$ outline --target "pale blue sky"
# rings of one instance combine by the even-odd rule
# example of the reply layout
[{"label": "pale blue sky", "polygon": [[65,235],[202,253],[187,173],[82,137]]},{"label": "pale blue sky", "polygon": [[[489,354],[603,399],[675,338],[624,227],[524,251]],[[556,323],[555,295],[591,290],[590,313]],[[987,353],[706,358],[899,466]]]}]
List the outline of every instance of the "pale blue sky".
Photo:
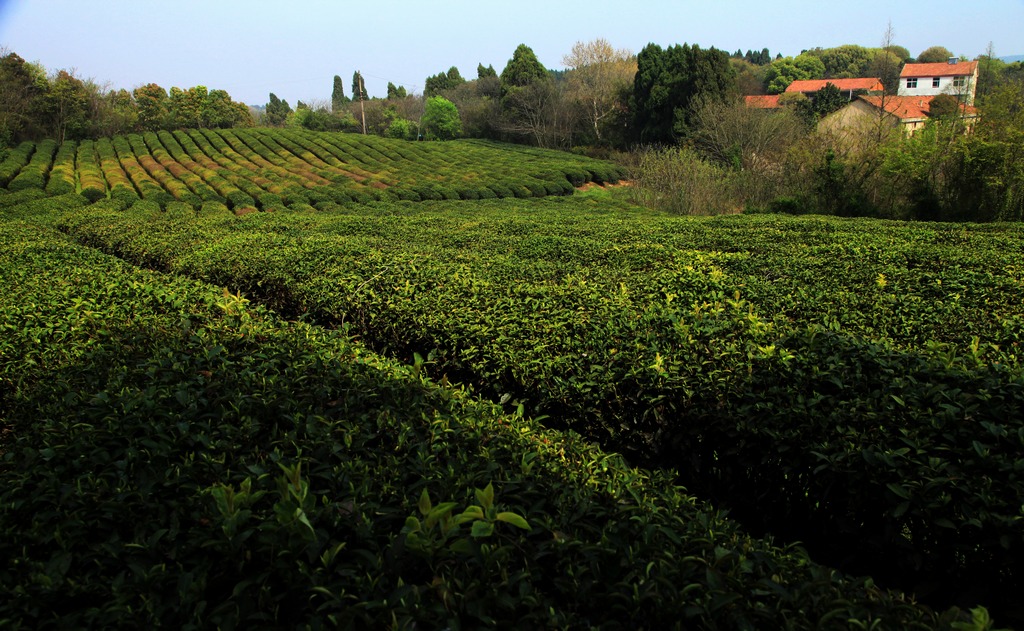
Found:
[{"label": "pale blue sky", "polygon": [[371,96],[384,96],[388,81],[420,93],[425,78],[456,65],[465,78],[475,78],[477,64],[493,65],[499,74],[519,43],[529,44],[545,67],[556,68],[575,42],[604,37],[616,47],[639,52],[649,41],[665,46],[689,42],[730,51],[767,48],[788,56],[815,46],[829,47],[849,43],[871,47],[880,45],[888,23],[892,24],[896,42],[915,55],[931,45],[941,45],[970,58],[983,54],[991,41],[997,56],[1024,54],[1024,0],[931,0],[924,2],[861,0],[838,2],[791,0],[698,0],[635,2],[532,0],[489,2],[485,0],[374,0],[366,1],[292,0],[288,2],[217,0],[0,0],[0,45],[51,70],[76,69],[78,76],[129,89],[152,81],[166,88],[200,85],[227,90],[235,100],[263,105],[271,92],[290,102],[329,99],[334,74],[342,76],[349,97],[353,70],[361,70]]}]

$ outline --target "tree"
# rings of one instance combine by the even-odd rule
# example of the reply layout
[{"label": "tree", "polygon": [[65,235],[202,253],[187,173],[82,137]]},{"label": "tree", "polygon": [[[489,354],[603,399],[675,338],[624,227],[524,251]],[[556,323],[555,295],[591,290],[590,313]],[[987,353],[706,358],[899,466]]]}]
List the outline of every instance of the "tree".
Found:
[{"label": "tree", "polygon": [[403,86],[395,86],[393,83],[389,82],[387,86],[387,100],[398,100],[407,98],[407,89]]},{"label": "tree", "polygon": [[497,78],[497,73],[491,64],[485,68],[480,62],[477,69],[477,79],[483,79],[487,77],[492,77]]},{"label": "tree", "polygon": [[207,100],[209,92],[206,86],[199,85],[185,90],[176,87],[172,87],[169,94],[169,104],[170,116],[175,127],[194,128],[200,128],[204,126],[204,112],[207,108]]},{"label": "tree", "polygon": [[232,101],[231,96],[224,90],[217,89],[209,91],[201,111],[201,118],[202,126],[210,128],[226,128],[251,126],[252,122],[248,108],[243,104]]},{"label": "tree", "polygon": [[735,76],[727,54],[714,48],[704,50],[696,45],[677,45],[664,49],[655,44],[648,44],[637,57],[638,68],[635,77],[631,104],[634,139],[642,143],[672,143],[687,135],[694,120],[696,109],[708,102],[726,102],[735,95]]},{"label": "tree", "polygon": [[[735,99],[726,103],[712,101],[700,104],[695,112],[693,140],[695,146],[703,156],[723,165],[738,169],[771,172],[778,170],[778,165],[784,162],[783,157],[790,147],[801,141],[807,132],[807,127],[796,114],[793,108],[782,108],[778,110],[767,110],[747,107],[741,99]],[[803,93],[795,93],[807,101]]]},{"label": "tree", "polygon": [[[155,83],[151,83],[134,89],[133,94],[138,110],[138,123],[140,128],[145,131],[156,131],[165,128],[168,114],[168,92],[163,88]],[[272,100],[277,98],[272,96]]]},{"label": "tree", "polygon": [[606,39],[600,38],[587,43],[577,42],[570,53],[563,57],[563,64],[571,69],[567,76],[571,98],[585,107],[588,119],[596,141],[602,141],[601,124],[623,107],[618,98],[625,87],[629,85],[636,73],[636,62],[631,52],[625,49],[615,50]]},{"label": "tree", "polygon": [[365,83],[361,74],[358,70],[353,73],[352,86],[353,101],[365,101],[369,99],[368,95],[365,88]]},{"label": "tree", "polygon": [[930,118],[937,119],[949,119],[959,116],[961,105],[960,99],[953,95],[949,94],[939,94],[930,100],[928,114]]},{"label": "tree", "polygon": [[15,53],[2,54],[4,50],[0,48],[0,114],[0,148],[6,143],[13,143],[25,138],[35,135],[35,110],[41,108],[38,100],[45,91],[45,85],[38,82],[32,67]]},{"label": "tree", "polygon": [[61,69],[51,80],[49,88],[44,97],[45,114],[49,124],[50,134],[59,142],[69,139],[79,139],[86,136],[90,126],[88,93],[83,82],[72,73]]},{"label": "tree", "polygon": [[288,116],[292,111],[286,100],[279,99],[274,93],[269,93],[269,101],[266,106],[264,119],[267,125],[274,126],[283,126]]},{"label": "tree", "polygon": [[458,110],[452,102],[440,96],[434,96],[427,99],[422,120],[422,127],[427,139],[446,140],[453,139],[461,135],[461,122]]},{"label": "tree", "polygon": [[465,83],[465,79],[461,75],[456,67],[452,66],[449,70],[427,78],[425,82],[424,95],[426,97],[434,96],[453,89]]},{"label": "tree", "polygon": [[94,93],[91,89],[91,98],[94,102],[92,109],[92,133],[101,136],[111,136],[136,131],[139,127],[139,110],[131,93],[124,89],[104,93],[97,85],[97,89]]},{"label": "tree", "polygon": [[867,70],[874,56],[871,50],[858,45],[844,45],[837,47],[822,50],[816,54],[821,60],[824,66],[824,78],[850,78],[867,76]]},{"label": "tree", "polygon": [[544,66],[540,63],[531,48],[524,44],[520,44],[514,52],[512,57],[506,65],[500,76],[503,92],[516,87],[524,87],[538,81],[547,79],[548,73]]},{"label": "tree", "polygon": [[824,78],[825,70],[825,65],[817,55],[805,53],[794,58],[788,57],[776,60],[770,65],[766,74],[767,90],[770,94],[782,94],[792,81]]},{"label": "tree", "polygon": [[837,86],[831,83],[826,83],[826,85],[814,92],[810,99],[797,108],[811,124],[844,107],[849,103],[848,99]]},{"label": "tree", "polygon": [[767,73],[768,65],[757,65],[750,62],[743,58],[731,58],[730,63],[733,68],[736,79],[736,84],[738,93],[744,95],[760,95],[765,93],[765,78]]},{"label": "tree", "polygon": [[331,101],[331,108],[333,112],[340,112],[349,101],[345,95],[344,90],[343,81],[339,75],[335,75],[333,79],[333,85]]},{"label": "tree", "polygon": [[919,54],[917,60],[918,63],[939,63],[948,61],[951,58],[956,56],[945,47],[939,46],[933,46],[926,49]]},{"label": "tree", "polygon": [[889,44],[882,49],[892,54],[898,59],[900,63],[905,63],[910,61],[913,59],[910,54],[908,49],[902,46],[893,44]]}]

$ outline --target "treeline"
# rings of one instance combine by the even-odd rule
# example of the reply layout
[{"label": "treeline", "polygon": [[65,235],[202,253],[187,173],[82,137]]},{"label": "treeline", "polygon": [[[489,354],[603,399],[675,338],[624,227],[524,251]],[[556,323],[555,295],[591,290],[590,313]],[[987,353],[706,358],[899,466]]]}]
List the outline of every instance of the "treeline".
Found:
[{"label": "treeline", "polygon": [[27,62],[15,53],[0,51],[0,148],[27,140],[50,138],[62,141],[112,136],[125,133],[193,128],[221,128],[251,126],[255,123],[247,105],[233,101],[227,91],[198,86],[185,89],[173,87],[169,91],[158,85],[151,83],[129,91],[125,89],[111,90],[91,80],[78,78],[73,71],[61,70],[49,74],[40,65]]}]

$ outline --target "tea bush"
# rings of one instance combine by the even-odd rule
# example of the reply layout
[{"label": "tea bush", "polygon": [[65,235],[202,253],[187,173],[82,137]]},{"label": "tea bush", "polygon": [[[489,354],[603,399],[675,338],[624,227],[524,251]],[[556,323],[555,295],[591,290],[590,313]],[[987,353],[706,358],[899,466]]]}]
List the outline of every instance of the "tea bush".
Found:
[{"label": "tea bush", "polygon": [[[502,626],[636,628],[694,626],[704,628],[949,628],[970,618],[954,609],[939,616],[903,597],[816,565],[797,547],[783,549],[745,535],[730,521],[687,496],[666,474],[641,472],[571,434],[561,434],[426,379],[422,359],[404,366],[379,358],[340,333],[282,320],[236,293],[173,276],[149,273],[68,241],[42,227],[9,218],[0,226],[0,320],[0,483],[0,624],[11,629],[128,626],[418,628]],[[191,212],[184,204],[169,204],[167,224],[187,228]],[[24,208],[23,216],[42,217],[40,209]]]},{"label": "tea bush", "polygon": [[826,557],[870,573],[938,598],[977,598],[970,590],[939,594],[926,578],[955,590],[976,585],[984,598],[1003,602],[1019,585],[1024,542],[1019,510],[1022,397],[1019,359],[1024,319],[1014,288],[1022,281],[1015,257],[1024,240],[1018,227],[897,224],[833,219],[753,216],[706,220],[628,215],[584,200],[552,198],[546,201],[483,203],[471,209],[446,203],[367,206],[329,216],[267,217],[242,221],[218,218],[167,228],[158,217],[77,212],[61,218],[61,225],[87,244],[118,243],[121,256],[133,251],[160,258],[162,267],[244,292],[291,316],[303,315],[356,332],[376,349],[401,358],[431,354],[430,371],[492,397],[521,403],[556,427],[569,427],[641,463],[676,468],[685,484],[746,517],[749,526],[803,540]]}]

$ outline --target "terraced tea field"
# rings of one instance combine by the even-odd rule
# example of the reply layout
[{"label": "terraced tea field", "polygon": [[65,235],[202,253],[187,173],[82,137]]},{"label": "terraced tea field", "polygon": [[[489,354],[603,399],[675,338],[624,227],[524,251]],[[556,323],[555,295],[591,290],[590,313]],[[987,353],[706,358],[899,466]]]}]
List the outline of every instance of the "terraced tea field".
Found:
[{"label": "terraced tea field", "polygon": [[469,140],[446,143],[416,143],[352,134],[321,134],[303,131],[258,129],[151,132],[90,141],[64,143],[58,151],[54,141],[21,144],[0,165],[0,186],[15,191],[39,187],[53,196],[77,191],[92,201],[110,197],[130,204],[141,199],[164,205],[174,200],[198,208],[205,203],[225,204],[237,213],[313,204],[400,200],[477,199],[566,195],[587,182],[617,182],[623,171],[611,164],[558,152]]},{"label": "terraced tea field", "polygon": [[[4,570],[0,619],[100,626],[128,619],[226,625],[291,620],[358,626],[488,626],[506,620],[557,626],[782,628],[946,628],[966,615],[948,607],[984,605],[1013,620],[1024,560],[1024,374],[1021,367],[1024,230],[1014,225],[911,224],[816,217],[679,218],[640,209],[602,191],[576,193],[575,184],[621,178],[618,167],[565,154],[475,143],[389,143],[345,135],[236,130],[169,134],[133,137],[12,152],[0,165],[4,300],[0,304],[1,525],[13,569]],[[920,595],[932,609],[833,571],[832,565]],[[782,545],[797,539],[811,552]]]}]

